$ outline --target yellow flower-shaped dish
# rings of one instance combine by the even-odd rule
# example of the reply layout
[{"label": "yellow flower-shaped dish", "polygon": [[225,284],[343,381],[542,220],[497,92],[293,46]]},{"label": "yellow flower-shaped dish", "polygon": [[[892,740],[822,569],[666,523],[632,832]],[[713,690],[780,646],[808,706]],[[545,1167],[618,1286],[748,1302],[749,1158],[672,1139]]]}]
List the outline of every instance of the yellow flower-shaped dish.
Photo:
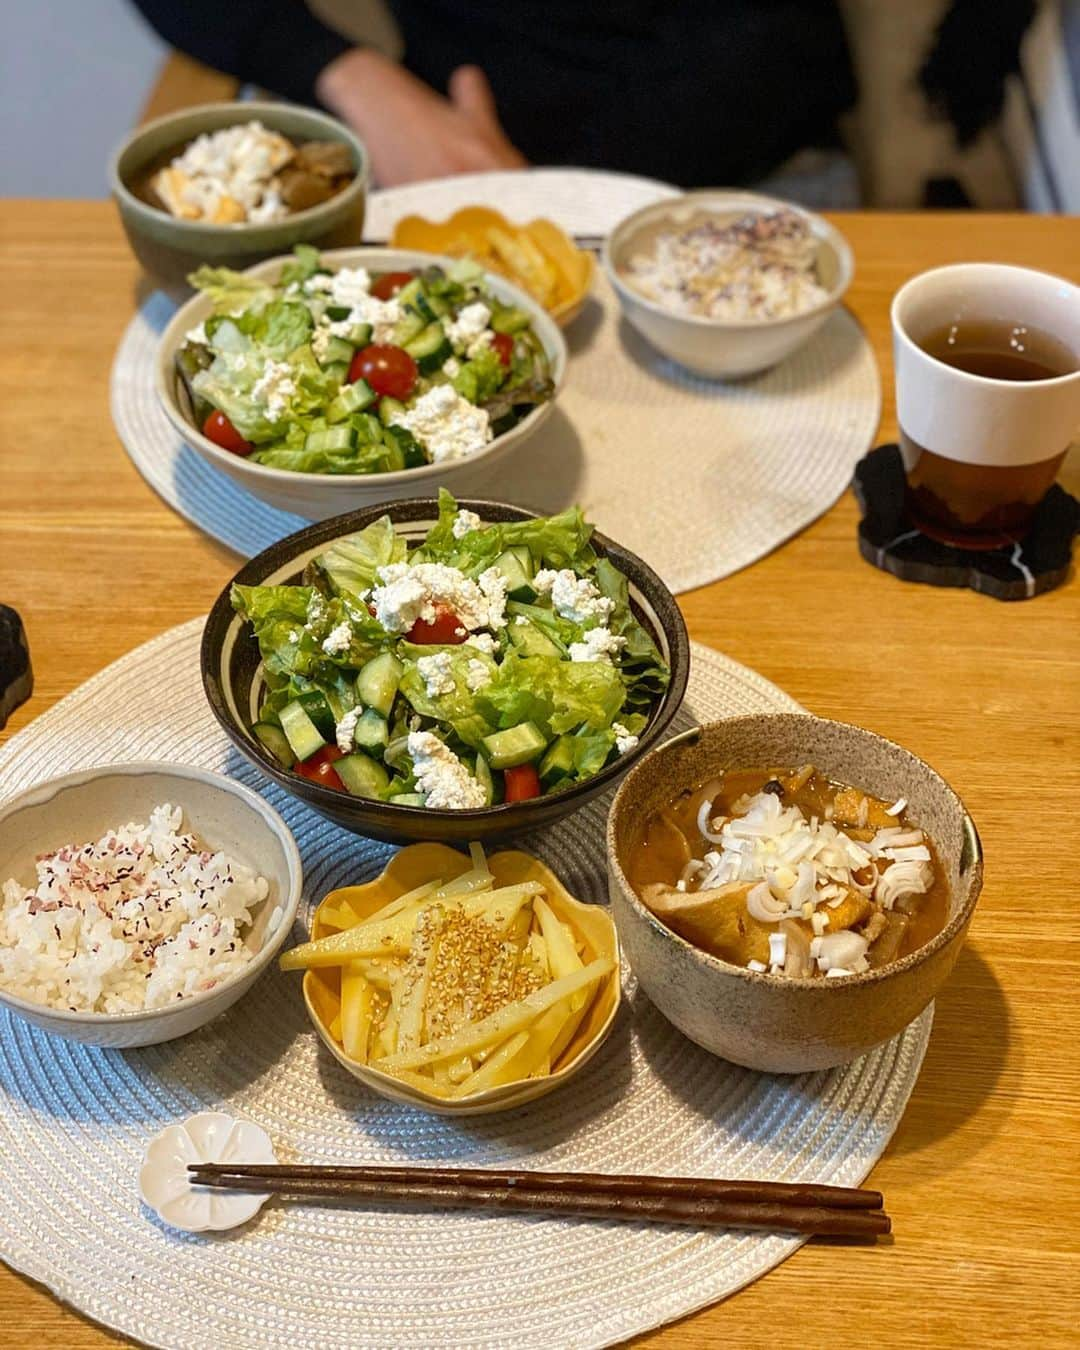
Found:
[{"label": "yellow flower-shaped dish", "polygon": [[[621,998],[618,942],[613,923],[605,908],[576,901],[544,863],[520,851],[504,851],[491,855],[486,861],[497,888],[536,882],[543,886],[543,897],[555,917],[570,928],[584,964],[605,958],[613,966],[594,989],[583,1017],[548,1073],[506,1083],[467,1095],[449,1097],[424,1090],[419,1074],[409,1075],[408,1081],[346,1055],[341,1036],[341,965],[307,968],[303,981],[303,995],[311,1021],[326,1047],[351,1074],[379,1094],[402,1103],[440,1114],[469,1115],[512,1109],[554,1090],[585,1066],[610,1032]],[[311,939],[316,942],[339,931],[338,925],[329,921],[347,907],[362,923],[385,906],[437,878],[447,883],[471,870],[471,857],[440,843],[419,843],[402,849],[378,878],[364,885],[342,888],[327,894],[312,918]]]},{"label": "yellow flower-shaped dish", "polygon": [[491,208],[476,206],[462,208],[444,222],[435,222],[413,215],[402,218],[395,227],[391,242],[393,247],[418,250],[454,257],[471,257],[488,270],[504,275],[534,296],[562,326],[567,324],[578,314],[592,283],[595,263],[592,253],[577,248],[571,238],[553,222],[541,218],[518,226]]}]

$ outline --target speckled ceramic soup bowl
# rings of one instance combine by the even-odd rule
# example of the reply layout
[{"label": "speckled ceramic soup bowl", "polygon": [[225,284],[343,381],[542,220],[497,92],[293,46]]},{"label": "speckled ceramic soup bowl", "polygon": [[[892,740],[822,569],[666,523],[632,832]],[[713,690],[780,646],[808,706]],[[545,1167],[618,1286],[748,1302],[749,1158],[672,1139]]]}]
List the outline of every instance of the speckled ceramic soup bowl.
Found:
[{"label": "speckled ceramic soup bowl", "polygon": [[[831,1067],[851,1060],[899,1033],[928,1006],[950,973],[960,951],[981,889],[983,866],[979,836],[959,797],[933,769],[903,748],[876,734],[850,725],[805,715],[764,714],[725,720],[683,733],[642,759],[625,778],[610,812],[607,839],[610,896],[622,950],[646,995],[669,1020],[698,1045],[730,1061],[763,1071],[798,1073]],[[716,958],[678,936],[640,901],[623,867],[637,830],[647,815],[724,770],[812,763],[828,777],[889,800],[907,798],[907,813],[933,840],[949,886],[949,911],[945,927],[923,947],[879,969],[837,979],[793,979],[754,972]]]}]

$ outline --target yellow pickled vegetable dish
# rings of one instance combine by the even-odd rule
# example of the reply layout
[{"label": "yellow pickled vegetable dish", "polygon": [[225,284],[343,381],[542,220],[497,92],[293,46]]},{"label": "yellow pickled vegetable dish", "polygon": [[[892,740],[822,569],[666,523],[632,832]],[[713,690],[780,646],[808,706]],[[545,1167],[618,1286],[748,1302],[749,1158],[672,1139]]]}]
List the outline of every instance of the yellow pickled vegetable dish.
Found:
[{"label": "yellow pickled vegetable dish", "polygon": [[[600,1010],[598,994],[616,969],[614,939],[607,940],[608,916],[571,900],[545,866],[521,853],[500,853],[489,861],[476,843],[469,858],[441,845],[417,845],[403,851],[377,883],[333,892],[318,910],[311,940],[282,955],[282,969],[309,971],[305,988],[320,1025],[351,1060],[440,1099],[459,1100],[502,1085],[545,1076],[575,1056]],[[581,930],[568,920],[573,910],[586,911]]]}]

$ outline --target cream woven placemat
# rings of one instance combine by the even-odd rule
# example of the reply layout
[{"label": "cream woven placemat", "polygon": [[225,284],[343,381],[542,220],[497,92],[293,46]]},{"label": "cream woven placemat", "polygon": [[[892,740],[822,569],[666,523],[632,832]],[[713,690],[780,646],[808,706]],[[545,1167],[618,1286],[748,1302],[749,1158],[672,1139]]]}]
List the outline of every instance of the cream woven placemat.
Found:
[{"label": "cream woven placemat", "polygon": [[[642,555],[677,593],[714,581],[758,560],[827,510],[847,488],[855,464],[872,443],[880,411],[879,381],[872,353],[852,315],[839,310],[810,344],[776,369],[753,380],[726,385],[696,377],[658,355],[620,319],[619,305],[605,278],[599,275],[587,307],[567,332],[572,360],[557,409],[542,431],[488,476],[469,478],[467,490],[550,512],[577,501],[603,531]],[[229,546],[249,556],[305,523],[259,502],[199,458],[175,436],[155,401],[152,366],[159,333],[173,311],[159,293],[132,320],[118,348],[112,375],[112,413],[122,442],[141,473],[175,509]],[[372,194],[367,231],[371,238],[386,238],[397,218],[417,210],[441,219],[466,202],[489,201],[519,220],[546,213],[574,232],[604,233],[618,218],[671,190],[648,180],[577,170],[541,170],[446,180]]]},{"label": "cream woven placemat", "polygon": [[[94,1318],[130,1336],[159,1346],[178,1347],[580,1347],[609,1344],[721,1299],[772,1268],[800,1244],[790,1238],[498,1215],[412,1214],[270,1204],[252,1225],[229,1236],[181,1235],[164,1228],[139,1206],[135,1175],[147,1139],[165,1124],[200,1108],[221,1107],[249,1116],[269,1130],[284,1160],[440,1162],[773,1178],[857,1185],[880,1155],[902,1114],[920,1066],[930,1028],[930,1011],[900,1037],[844,1070],[790,1078],[760,1076],[713,1058],[679,1035],[626,980],[626,1004],[604,1049],[566,1089],[516,1112],[455,1122],[416,1112],[370,1095],[323,1050],[305,1018],[297,980],[274,971],[222,1019],[188,1038],[140,1051],[97,1051],[56,1039],[0,1013],[0,1257]],[[205,705],[198,674],[199,619],[158,637],[104,671],[18,734],[0,753],[0,801],[42,779],[98,763],[159,757],[227,771],[265,792],[290,823],[302,852],[309,904],[334,885],[369,879],[384,867],[391,848],[343,832],[259,777],[230,747]],[[684,722],[758,710],[798,711],[798,705],[758,675],[697,646]],[[547,832],[520,841],[555,866],[575,894],[598,902],[604,899],[604,801]]]}]

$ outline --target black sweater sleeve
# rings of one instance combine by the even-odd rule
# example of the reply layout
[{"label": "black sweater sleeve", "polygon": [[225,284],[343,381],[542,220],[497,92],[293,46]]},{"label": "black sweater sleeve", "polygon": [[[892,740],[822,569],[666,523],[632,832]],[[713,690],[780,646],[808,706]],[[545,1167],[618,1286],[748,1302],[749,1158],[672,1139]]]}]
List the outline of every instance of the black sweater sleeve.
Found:
[{"label": "black sweater sleeve", "polygon": [[210,66],[296,101],[315,102],[314,83],[322,69],[354,44],[318,20],[301,0],[151,0],[135,0],[135,4],[159,35],[175,47]]}]

